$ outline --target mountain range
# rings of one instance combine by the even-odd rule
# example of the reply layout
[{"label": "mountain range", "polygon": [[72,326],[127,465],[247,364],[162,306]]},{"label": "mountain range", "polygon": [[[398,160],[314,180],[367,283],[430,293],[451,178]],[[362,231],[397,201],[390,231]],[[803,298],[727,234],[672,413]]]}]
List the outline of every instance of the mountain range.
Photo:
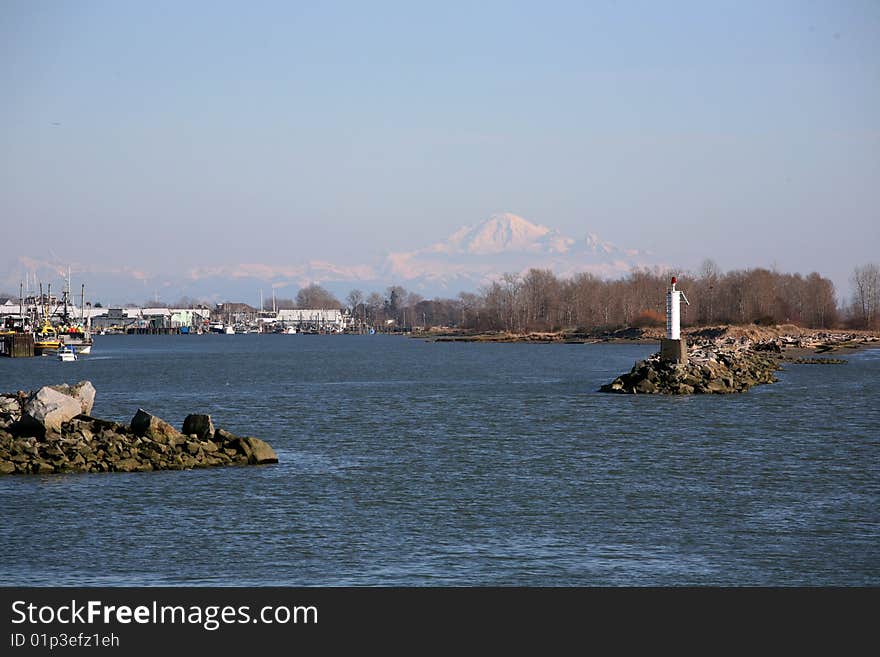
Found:
[{"label": "mountain range", "polygon": [[274,288],[279,297],[293,297],[298,289],[311,283],[321,284],[342,298],[349,290],[380,291],[393,284],[401,285],[426,297],[454,295],[461,291],[473,291],[508,272],[523,272],[532,267],[551,269],[559,275],[568,276],[580,272],[590,272],[603,277],[615,277],[626,273],[636,266],[655,264],[651,252],[620,248],[590,232],[579,238],[569,237],[556,230],[510,213],[501,213],[457,230],[445,240],[413,251],[390,253],[379,262],[348,265],[319,261],[284,264],[245,263],[195,266],[186,270],[162,273],[90,263],[48,261],[22,255],[13,256],[8,270],[0,273],[0,290],[17,293],[24,272],[29,272],[32,281],[53,282],[53,290],[58,290],[69,265],[76,293],[80,282],[88,287],[87,297],[106,301],[104,305],[126,301],[143,302],[153,296],[170,303],[183,296],[213,301],[232,300],[253,301],[261,288],[268,297]]}]

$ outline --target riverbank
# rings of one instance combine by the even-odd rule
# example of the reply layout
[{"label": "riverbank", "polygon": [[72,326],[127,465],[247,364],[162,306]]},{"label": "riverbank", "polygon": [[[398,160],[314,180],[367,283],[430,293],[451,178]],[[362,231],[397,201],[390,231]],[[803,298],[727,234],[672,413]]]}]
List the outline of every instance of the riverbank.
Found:
[{"label": "riverbank", "polygon": [[156,470],[179,470],[222,466],[278,463],[277,455],[268,444],[258,438],[237,436],[222,429],[215,429],[210,415],[192,414],[187,416],[180,431],[161,419],[139,408],[129,425],[90,416],[96,392],[90,381],[83,381],[74,385],[45,386],[35,391],[0,394],[0,474],[43,474],[85,472],[146,472]]}]

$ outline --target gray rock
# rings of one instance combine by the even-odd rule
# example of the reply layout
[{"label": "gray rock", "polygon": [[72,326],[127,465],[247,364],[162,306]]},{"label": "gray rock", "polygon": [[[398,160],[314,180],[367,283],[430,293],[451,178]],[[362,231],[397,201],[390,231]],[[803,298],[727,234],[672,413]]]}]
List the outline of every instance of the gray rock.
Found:
[{"label": "gray rock", "polygon": [[190,414],[184,420],[182,429],[182,433],[187,435],[194,434],[201,440],[209,440],[213,437],[215,429],[210,415],[204,414]]},{"label": "gray rock", "polygon": [[65,384],[54,386],[50,386],[55,390],[79,400],[82,409],[81,413],[85,415],[89,415],[93,407],[96,393],[96,390],[90,381],[82,381],[72,386]]},{"label": "gray rock", "polygon": [[82,406],[79,401],[48,386],[44,386],[25,402],[22,422],[46,430],[60,432],[61,425],[81,413]]}]

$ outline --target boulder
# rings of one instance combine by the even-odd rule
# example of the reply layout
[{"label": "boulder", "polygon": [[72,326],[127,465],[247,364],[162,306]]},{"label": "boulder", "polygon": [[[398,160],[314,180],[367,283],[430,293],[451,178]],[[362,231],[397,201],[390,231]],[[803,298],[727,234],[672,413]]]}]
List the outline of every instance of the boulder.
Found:
[{"label": "boulder", "polygon": [[51,464],[43,460],[39,460],[34,463],[32,467],[32,471],[36,474],[50,474],[55,472],[55,468]]},{"label": "boulder", "polygon": [[96,433],[100,433],[102,431],[111,431],[117,433],[125,433],[128,429],[122,424],[115,422],[91,417],[86,415],[82,415],[74,418],[80,422],[88,424],[91,430]]},{"label": "boulder", "polygon": [[174,444],[184,442],[184,437],[171,425],[160,418],[149,413],[142,409],[138,409],[137,413],[133,417],[130,424],[132,432],[136,435],[149,438],[157,442]]},{"label": "boulder", "polygon": [[726,385],[724,381],[720,379],[717,379],[710,381],[706,384],[705,389],[709,393],[720,394],[724,394],[730,392],[730,388]]},{"label": "boulder", "polygon": [[[144,464],[133,458],[128,458],[117,461],[114,465],[115,469],[120,472],[129,472],[144,471]],[[152,470],[152,466],[150,466],[149,470]]]},{"label": "boulder", "polygon": [[20,419],[22,409],[18,397],[11,395],[0,395],[0,414],[8,417],[13,420],[17,420]]},{"label": "boulder", "polygon": [[221,444],[238,440],[238,436],[224,429],[219,428],[215,431],[214,438],[215,442]]},{"label": "boulder", "polygon": [[644,394],[655,394],[658,390],[656,385],[649,377],[638,382],[635,386],[636,392]]},{"label": "boulder", "polygon": [[89,415],[93,407],[96,393],[96,390],[90,381],[82,381],[72,386],[65,384],[50,387],[79,401],[82,409],[81,413],[85,415]]},{"label": "boulder", "polygon": [[201,440],[209,440],[213,437],[215,429],[210,415],[204,414],[190,414],[185,418],[182,428],[182,433],[188,435],[195,434]]},{"label": "boulder", "polygon": [[81,413],[82,406],[79,400],[62,393],[48,386],[44,386],[26,401],[23,410],[22,423],[36,428],[43,435],[46,430],[60,432],[61,425]]},{"label": "boulder", "polygon": [[238,454],[243,454],[247,462],[250,463],[253,455],[253,450],[249,441],[239,437],[236,437],[228,442],[228,443],[236,449]]},{"label": "boulder", "polygon": [[619,377],[609,384],[603,384],[600,389],[601,392],[619,392],[623,390],[623,382]]},{"label": "boulder", "polygon": [[240,443],[249,447],[248,462],[251,464],[265,464],[278,463],[278,459],[276,454],[272,448],[265,442],[257,438],[251,437],[245,437],[240,439]]}]

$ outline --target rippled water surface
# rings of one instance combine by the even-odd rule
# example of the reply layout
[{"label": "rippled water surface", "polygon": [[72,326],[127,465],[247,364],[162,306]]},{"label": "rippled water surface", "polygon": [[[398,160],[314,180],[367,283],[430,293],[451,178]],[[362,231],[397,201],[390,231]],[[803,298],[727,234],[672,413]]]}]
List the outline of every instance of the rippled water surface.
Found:
[{"label": "rippled water surface", "polygon": [[172,472],[0,478],[0,577],[5,585],[471,585],[880,584],[880,349],[852,353],[846,366],[787,366],[776,385],[759,387],[742,396],[672,397],[599,395],[597,388],[653,350],[649,345],[436,344],[384,336],[247,336],[99,336],[93,354],[73,364],[48,359],[0,359],[0,391],[29,388],[90,378],[98,390],[94,415],[128,422],[139,405],[178,425],[188,412],[210,412],[218,426],[267,439],[280,456],[279,465]]}]

